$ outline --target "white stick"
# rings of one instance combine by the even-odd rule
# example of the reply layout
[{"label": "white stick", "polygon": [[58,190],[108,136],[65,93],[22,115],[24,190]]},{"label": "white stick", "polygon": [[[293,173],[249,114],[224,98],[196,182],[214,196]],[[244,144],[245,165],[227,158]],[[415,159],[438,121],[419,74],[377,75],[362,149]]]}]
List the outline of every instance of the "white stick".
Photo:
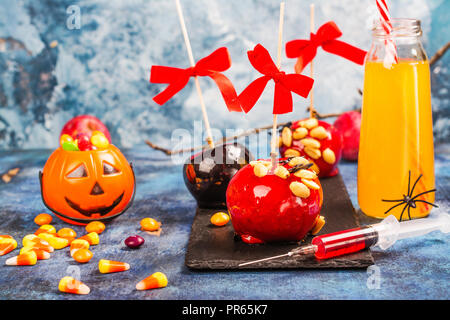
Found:
[{"label": "white stick", "polygon": [[[198,78],[199,77],[195,76],[195,83],[200,102],[202,112],[206,130],[207,134],[207,142],[210,147],[214,149],[214,142],[212,138],[211,130],[205,105],[203,97]],[[179,0],[175,0],[178,15],[183,35],[186,47],[188,54],[190,64],[192,67],[195,66],[195,62],[192,51],[183,15],[181,5]]]},{"label": "white stick", "polygon": [[[310,29],[311,33],[314,33],[315,29],[314,16],[314,4],[310,4]],[[312,118],[314,115],[314,110],[315,112],[314,105],[314,85],[313,85],[310,92],[310,117]],[[312,59],[310,63],[310,77],[313,78],[314,71],[313,64],[313,60],[315,59]]]},{"label": "white stick", "polygon": [[[273,171],[277,167],[278,163],[277,159],[278,153],[276,149],[277,145],[276,143],[278,138],[277,129],[277,114],[274,114],[273,117],[272,138],[271,145],[271,153],[272,165]],[[284,21],[284,16],[285,2],[281,2],[280,5],[279,29],[278,38],[277,64],[278,69],[282,68],[281,67],[282,44],[283,25]]]}]

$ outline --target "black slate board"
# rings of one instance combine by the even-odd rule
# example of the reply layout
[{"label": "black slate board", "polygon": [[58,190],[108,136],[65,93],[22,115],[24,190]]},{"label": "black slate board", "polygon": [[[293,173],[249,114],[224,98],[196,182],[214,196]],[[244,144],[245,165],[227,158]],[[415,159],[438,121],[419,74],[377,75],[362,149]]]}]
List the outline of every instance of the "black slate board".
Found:
[{"label": "black slate board", "polygon": [[[234,236],[234,230],[231,223],[223,227],[216,227],[210,224],[210,216],[221,209],[202,209],[198,208],[193,222],[185,259],[186,266],[192,269],[210,269],[214,270],[233,269],[260,269],[299,268],[365,268],[375,263],[369,250],[362,251],[357,253],[326,260],[318,260],[314,257],[293,257],[277,259],[247,266],[239,267],[239,263],[255,260],[286,253],[298,245],[294,243],[246,244]],[[326,223],[319,235],[357,227],[358,225],[356,214],[342,178],[339,174],[330,178],[322,179],[321,183],[324,191],[324,201],[321,213],[326,219]],[[305,243],[310,243],[313,236],[309,236],[305,239]]]}]

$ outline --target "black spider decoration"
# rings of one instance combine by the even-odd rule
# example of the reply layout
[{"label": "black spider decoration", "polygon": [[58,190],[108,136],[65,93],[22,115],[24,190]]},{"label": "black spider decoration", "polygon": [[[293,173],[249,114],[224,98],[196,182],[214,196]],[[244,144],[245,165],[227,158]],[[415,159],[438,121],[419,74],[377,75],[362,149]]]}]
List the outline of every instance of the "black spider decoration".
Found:
[{"label": "black spider decoration", "polygon": [[382,201],[387,202],[400,202],[393,206],[384,213],[386,214],[395,208],[401,205],[405,204],[405,205],[401,213],[399,221],[402,221],[402,218],[405,211],[407,208],[409,220],[411,220],[410,208],[416,208],[416,202],[420,202],[428,204],[434,207],[439,207],[433,203],[423,200],[417,198],[423,195],[428,193],[435,192],[437,189],[433,189],[425,191],[413,196],[414,190],[418,182],[422,178],[422,174],[419,176],[413,185],[412,189],[410,189],[411,175],[411,171],[409,171],[408,187],[408,191],[407,195],[403,195],[403,199],[388,200],[382,199]]}]

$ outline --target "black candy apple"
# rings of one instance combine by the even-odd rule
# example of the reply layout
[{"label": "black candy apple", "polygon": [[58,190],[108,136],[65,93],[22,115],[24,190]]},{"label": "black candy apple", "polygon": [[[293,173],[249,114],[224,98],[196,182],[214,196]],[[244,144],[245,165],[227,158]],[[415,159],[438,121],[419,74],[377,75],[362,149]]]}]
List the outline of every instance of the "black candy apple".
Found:
[{"label": "black candy apple", "polygon": [[186,186],[197,202],[200,208],[211,208],[226,207],[226,191],[231,178],[243,167],[253,160],[253,156],[243,145],[236,143],[228,143],[208,149],[193,155],[187,160],[183,167],[183,175]]}]

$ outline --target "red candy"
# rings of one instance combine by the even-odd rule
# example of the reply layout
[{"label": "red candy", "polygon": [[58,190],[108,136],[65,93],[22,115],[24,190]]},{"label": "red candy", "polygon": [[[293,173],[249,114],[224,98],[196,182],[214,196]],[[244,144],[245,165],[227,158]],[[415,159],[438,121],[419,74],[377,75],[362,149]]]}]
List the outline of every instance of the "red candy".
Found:
[{"label": "red candy", "polygon": [[93,146],[90,141],[90,137],[88,134],[84,133],[78,133],[76,137],[77,143],[78,143],[78,147],[80,151],[85,151],[94,150],[93,147]]},{"label": "red candy", "polygon": [[146,241],[142,237],[138,235],[134,235],[127,238],[124,242],[129,248],[134,249],[138,248]]}]

